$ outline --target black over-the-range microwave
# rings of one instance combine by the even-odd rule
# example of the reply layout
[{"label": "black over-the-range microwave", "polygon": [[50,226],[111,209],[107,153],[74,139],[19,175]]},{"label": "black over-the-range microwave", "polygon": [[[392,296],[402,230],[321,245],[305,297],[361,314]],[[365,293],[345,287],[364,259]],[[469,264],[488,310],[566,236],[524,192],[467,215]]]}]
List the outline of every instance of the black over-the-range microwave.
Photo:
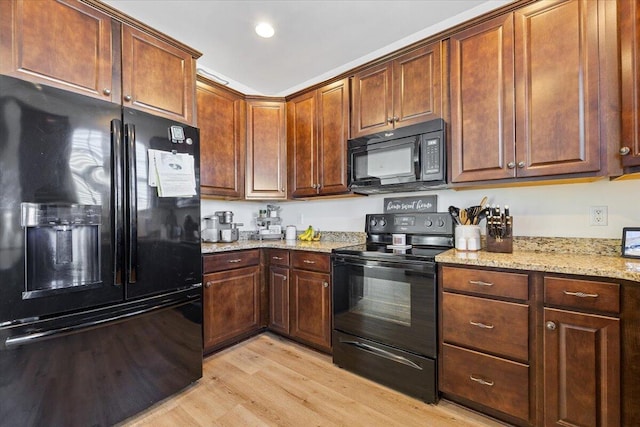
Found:
[{"label": "black over-the-range microwave", "polygon": [[429,121],[393,130],[370,135],[348,141],[348,174],[350,190],[355,193],[372,194],[424,190],[446,187],[446,151],[445,122],[441,119]]}]

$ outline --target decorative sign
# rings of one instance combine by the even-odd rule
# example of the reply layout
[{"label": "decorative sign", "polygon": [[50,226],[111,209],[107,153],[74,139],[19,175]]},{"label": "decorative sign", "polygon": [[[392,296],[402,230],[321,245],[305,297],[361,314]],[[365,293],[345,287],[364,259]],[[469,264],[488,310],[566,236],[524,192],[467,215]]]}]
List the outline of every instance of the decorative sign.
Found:
[{"label": "decorative sign", "polygon": [[405,197],[397,198],[384,198],[384,213],[431,213],[437,211],[437,195],[426,195],[424,196]]}]

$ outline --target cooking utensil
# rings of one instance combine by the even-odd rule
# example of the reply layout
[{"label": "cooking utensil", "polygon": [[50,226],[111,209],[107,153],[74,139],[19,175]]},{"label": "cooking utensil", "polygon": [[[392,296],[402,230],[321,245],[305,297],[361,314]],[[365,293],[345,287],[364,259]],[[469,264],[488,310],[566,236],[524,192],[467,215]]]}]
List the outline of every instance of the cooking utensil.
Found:
[{"label": "cooking utensil", "polygon": [[461,225],[469,225],[467,211],[466,209],[461,209],[459,212],[459,216]]},{"label": "cooking utensil", "polygon": [[450,206],[448,210],[454,221],[457,225],[461,225],[460,219],[459,216],[459,208],[458,208],[454,206]]}]

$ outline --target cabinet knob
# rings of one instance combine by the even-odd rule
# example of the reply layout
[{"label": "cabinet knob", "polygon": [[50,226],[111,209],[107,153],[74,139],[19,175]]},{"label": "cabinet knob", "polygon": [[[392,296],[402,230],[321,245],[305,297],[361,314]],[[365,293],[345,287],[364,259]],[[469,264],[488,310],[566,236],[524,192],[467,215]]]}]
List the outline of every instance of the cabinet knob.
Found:
[{"label": "cabinet knob", "polygon": [[621,156],[625,156],[629,154],[631,150],[630,149],[630,148],[625,146],[620,148],[619,153]]},{"label": "cabinet knob", "polygon": [[524,161],[520,161],[519,163],[518,161],[518,165],[517,163],[518,168],[523,168],[525,167],[525,163]]},{"label": "cabinet knob", "polygon": [[323,282],[323,287],[326,288],[329,286],[328,283],[329,282]]},{"label": "cabinet knob", "polygon": [[400,119],[399,118],[398,116],[394,116],[393,119],[393,121],[397,123]]},{"label": "cabinet knob", "polygon": [[103,94],[107,96],[109,96],[111,94],[111,90],[107,88],[104,88],[103,90]]},{"label": "cabinet knob", "polygon": [[547,321],[546,323],[546,327],[547,329],[552,331],[556,329],[556,323],[552,321]]},{"label": "cabinet knob", "polygon": [[205,286],[206,288],[210,288],[212,284],[211,282],[206,282]]},{"label": "cabinet knob", "polygon": [[388,117],[387,120],[388,123],[391,124],[394,122],[394,118],[392,117]]},{"label": "cabinet knob", "polygon": [[507,164],[507,168],[512,169],[514,169],[516,165],[515,162],[510,162]]},{"label": "cabinet knob", "polygon": [[129,95],[125,95],[124,98],[124,100],[128,102],[132,100],[132,97]]}]

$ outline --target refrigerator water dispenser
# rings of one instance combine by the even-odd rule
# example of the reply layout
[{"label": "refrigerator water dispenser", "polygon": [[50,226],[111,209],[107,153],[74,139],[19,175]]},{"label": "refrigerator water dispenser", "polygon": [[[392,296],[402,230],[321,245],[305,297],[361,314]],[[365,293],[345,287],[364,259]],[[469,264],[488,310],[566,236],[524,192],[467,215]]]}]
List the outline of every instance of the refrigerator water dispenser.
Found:
[{"label": "refrigerator water dispenser", "polygon": [[24,230],[25,238],[25,289],[22,295],[23,299],[33,298],[58,293],[84,289],[90,286],[99,286],[101,282],[100,267],[100,230],[102,214],[102,206],[71,204],[51,204],[21,203],[21,224]]}]

